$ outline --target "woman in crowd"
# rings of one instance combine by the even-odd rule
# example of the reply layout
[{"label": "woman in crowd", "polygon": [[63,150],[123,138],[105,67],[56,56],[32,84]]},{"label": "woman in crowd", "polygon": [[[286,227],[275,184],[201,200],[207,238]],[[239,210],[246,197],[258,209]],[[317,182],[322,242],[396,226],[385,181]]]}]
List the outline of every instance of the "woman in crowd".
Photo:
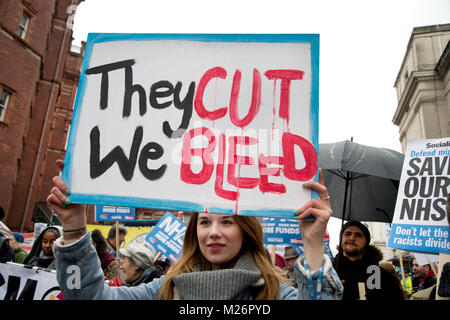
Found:
[{"label": "woman in crowd", "polygon": [[[319,194],[319,200],[310,200],[296,213],[303,237],[305,254],[299,257],[296,263],[298,290],[286,284],[267,259],[263,241],[263,231],[258,219],[254,217],[205,213],[194,213],[191,217],[185,234],[182,255],[165,276],[156,279],[150,283],[134,287],[111,287],[105,284],[95,251],[90,242],[90,234],[86,229],[86,205],[72,204],[65,208],[63,204],[67,202],[70,192],[62,179],[58,176],[53,178],[54,185],[47,199],[48,206],[58,214],[63,224],[63,237],[58,240],[55,247],[58,264],[57,278],[65,299],[226,299],[340,299],[344,290],[329,258],[324,254],[323,239],[327,224],[332,212],[329,204],[327,191],[320,172],[320,183],[308,182],[303,187],[315,189]],[[74,263],[81,267],[81,291],[67,288],[67,268]],[[316,219],[303,220],[312,216]]]},{"label": "woman in crowd", "polygon": [[112,255],[108,252],[106,248],[107,244],[106,245],[106,240],[100,231],[100,230],[96,229],[91,233],[92,242],[95,248],[100,261],[101,265],[105,278],[110,280],[118,276],[119,272],[119,264]]},{"label": "woman in crowd", "polygon": [[163,275],[162,271],[154,265],[154,256],[151,250],[143,244],[130,243],[126,248],[121,248],[120,252],[123,257],[120,267],[120,269],[123,273],[123,277],[124,282],[118,277],[109,283],[110,286],[119,286],[123,285],[130,286],[137,286],[144,283],[148,283]]}]

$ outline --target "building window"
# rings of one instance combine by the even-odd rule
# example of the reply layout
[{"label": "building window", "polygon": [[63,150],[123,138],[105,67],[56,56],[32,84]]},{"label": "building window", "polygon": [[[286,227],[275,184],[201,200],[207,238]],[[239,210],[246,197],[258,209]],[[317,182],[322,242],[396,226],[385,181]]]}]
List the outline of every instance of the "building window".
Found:
[{"label": "building window", "polygon": [[10,98],[10,94],[7,92],[3,90],[1,94],[0,95],[0,122],[3,122],[4,118],[5,118],[6,110],[8,106]]},{"label": "building window", "polygon": [[23,39],[25,39],[30,19],[30,15],[29,17],[26,13],[23,13],[19,26],[18,32],[17,34]]}]

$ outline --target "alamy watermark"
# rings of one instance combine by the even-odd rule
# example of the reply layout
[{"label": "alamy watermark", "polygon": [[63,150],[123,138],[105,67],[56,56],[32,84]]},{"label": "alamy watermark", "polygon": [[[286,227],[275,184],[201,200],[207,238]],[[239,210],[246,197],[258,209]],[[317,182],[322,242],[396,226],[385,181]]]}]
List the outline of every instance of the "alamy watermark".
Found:
[{"label": "alamy watermark", "polygon": [[76,289],[80,290],[81,288],[81,270],[79,266],[75,265],[71,265],[67,268],[66,273],[70,275],[69,276],[66,281],[66,284],[67,288],[71,290]]}]

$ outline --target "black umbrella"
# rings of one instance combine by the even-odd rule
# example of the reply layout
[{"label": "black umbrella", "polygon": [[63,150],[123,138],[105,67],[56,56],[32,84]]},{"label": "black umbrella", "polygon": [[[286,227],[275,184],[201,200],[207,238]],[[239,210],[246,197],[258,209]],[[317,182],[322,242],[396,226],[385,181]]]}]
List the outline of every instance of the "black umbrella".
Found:
[{"label": "black umbrella", "polygon": [[347,221],[353,219],[361,221],[387,222],[391,223],[394,212],[399,182],[403,165],[404,155],[393,150],[362,145],[349,141],[343,141],[335,143],[319,145],[319,166],[323,171],[324,183],[328,190],[333,211],[333,216]]}]

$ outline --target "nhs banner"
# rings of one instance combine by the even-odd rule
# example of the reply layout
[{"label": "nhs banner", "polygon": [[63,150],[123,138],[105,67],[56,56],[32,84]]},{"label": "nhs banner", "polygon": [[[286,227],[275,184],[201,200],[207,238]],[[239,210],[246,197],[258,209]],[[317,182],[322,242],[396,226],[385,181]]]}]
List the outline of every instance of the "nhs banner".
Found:
[{"label": "nhs banner", "polygon": [[131,221],[135,220],[136,214],[136,208],[127,207],[105,206],[96,206],[96,221]]},{"label": "nhs banner", "polygon": [[173,262],[176,262],[181,255],[185,232],[187,227],[186,224],[167,211],[166,213],[147,235],[146,240],[149,244],[153,246],[154,248]]}]

